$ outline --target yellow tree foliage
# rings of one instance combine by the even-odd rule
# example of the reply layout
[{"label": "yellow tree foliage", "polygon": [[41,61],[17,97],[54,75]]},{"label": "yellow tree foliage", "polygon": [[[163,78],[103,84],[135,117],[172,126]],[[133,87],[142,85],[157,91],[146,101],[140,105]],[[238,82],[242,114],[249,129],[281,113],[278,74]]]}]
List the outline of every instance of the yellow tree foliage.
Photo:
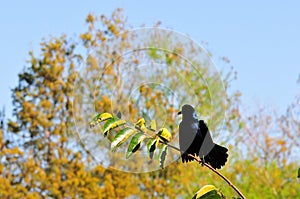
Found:
[{"label": "yellow tree foliage", "polygon": [[[126,198],[191,198],[200,187],[210,183],[221,188],[225,195],[234,195],[225,183],[195,162],[184,166],[180,161],[175,161],[164,169],[145,173],[127,173],[114,168],[139,168],[149,161],[147,158],[129,162],[123,162],[120,153],[113,154],[104,150],[109,149],[107,139],[103,137],[98,138],[99,128],[91,132],[88,124],[94,113],[105,112],[121,113],[131,121],[137,121],[138,118],[153,114],[160,122],[157,126],[167,125],[175,138],[178,125],[177,108],[172,101],[170,91],[162,87],[158,88],[155,84],[145,84],[135,89],[135,82],[152,75],[146,71],[137,70],[137,66],[144,61],[145,54],[138,52],[129,57],[117,57],[130,48],[132,37],[129,33],[129,26],[121,9],[117,9],[110,17],[88,15],[86,21],[89,29],[80,35],[79,41],[65,35],[41,41],[40,52],[30,52],[30,59],[25,69],[19,73],[19,83],[13,90],[14,118],[8,121],[8,128],[0,127],[0,198],[103,198],[107,199]],[[271,193],[281,198],[299,195],[299,190],[292,186],[292,191],[287,190],[292,175],[283,173],[288,169],[294,169],[293,164],[285,163],[279,167],[277,163],[264,164],[256,164],[255,154],[249,155],[249,160],[238,157],[239,149],[233,148],[230,152],[230,159],[224,170],[225,175],[229,176],[247,196],[260,196],[265,193],[268,199]],[[192,62],[196,62],[193,57],[198,49],[189,48],[179,42],[172,45],[166,38],[165,43],[173,48],[171,52],[163,52],[151,49],[145,55],[153,59],[163,59],[168,66],[179,66],[177,71],[157,71],[162,76],[152,76],[158,81],[168,82],[172,89],[179,88],[184,81],[192,82],[182,92],[187,96],[186,101],[192,100],[191,94],[198,96],[201,114],[208,117],[214,107],[206,84],[192,84],[198,81],[198,76],[192,75],[187,62],[182,61],[179,55],[188,51]],[[230,131],[227,139],[237,143],[241,138],[235,134],[245,124],[235,122],[240,119],[238,108],[239,92],[229,96],[218,96],[226,101],[218,102],[214,114],[214,120],[210,122],[212,131],[222,126],[222,111],[226,110],[229,119],[226,124],[226,129]],[[288,141],[265,136],[266,150],[287,153],[290,148],[286,148]],[[78,137],[91,136],[97,143],[95,151],[103,155],[103,161],[109,165],[104,167],[95,160],[93,151],[80,142]],[[217,77],[208,75],[206,81],[213,86],[214,91],[222,91],[220,85],[214,83]],[[122,70],[129,59],[131,70],[137,71],[129,76],[123,76]],[[232,77],[232,71],[222,72],[226,90]],[[141,98],[137,99],[130,95],[130,88]],[[202,74],[209,74],[209,68],[202,66]],[[178,80],[176,74],[185,75],[185,80]],[[84,70],[79,70],[84,63]],[[179,154],[168,154],[174,157]],[[253,192],[259,195],[246,194]],[[110,97],[116,93],[115,98]],[[277,147],[273,148],[274,143]]]}]

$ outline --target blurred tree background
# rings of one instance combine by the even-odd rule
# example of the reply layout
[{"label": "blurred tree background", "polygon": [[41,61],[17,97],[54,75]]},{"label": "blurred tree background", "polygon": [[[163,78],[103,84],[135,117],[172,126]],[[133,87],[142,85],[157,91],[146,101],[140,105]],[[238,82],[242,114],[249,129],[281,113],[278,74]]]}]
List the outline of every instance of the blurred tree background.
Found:
[{"label": "blurred tree background", "polygon": [[[171,40],[165,35],[155,34],[147,45],[154,47],[143,51],[133,51],[128,54],[128,49],[135,49],[144,43],[135,43],[139,35],[131,34],[130,27],[122,10],[118,9],[109,16],[88,15],[86,19],[87,29],[78,39],[64,35],[60,37],[46,39],[41,42],[40,52],[30,52],[27,65],[19,74],[19,84],[12,90],[13,110],[13,118],[5,118],[3,110],[1,114],[0,145],[0,198],[191,198],[198,189],[207,184],[212,184],[221,189],[227,197],[236,196],[229,186],[213,173],[196,163],[182,164],[177,153],[172,151],[168,153],[169,162],[167,167],[162,170],[141,153],[134,155],[130,161],[126,161],[122,149],[113,153],[109,152],[110,137],[104,138],[98,128],[91,130],[87,124],[95,114],[104,111],[116,113],[120,111],[125,119],[133,122],[142,117],[159,121],[158,126],[167,126],[173,133],[173,145],[178,142],[177,132],[180,119],[175,115],[183,103],[197,104],[197,110],[208,122],[214,137],[223,141],[225,146],[229,146],[229,161],[221,171],[226,176],[249,198],[295,198],[300,195],[300,189],[296,178],[300,141],[300,96],[288,107],[285,115],[279,115],[266,109],[259,109],[252,115],[243,115],[240,111],[239,91],[230,95],[226,92],[236,77],[232,67],[225,68],[220,71],[222,85],[218,80],[218,74],[211,71],[207,59],[201,63],[195,56],[202,50],[189,44]],[[192,65],[199,65],[204,83],[198,85],[199,77],[195,73]],[[176,101],[173,90],[186,97]],[[158,50],[158,41],[163,47],[172,51]],[[169,87],[162,87],[154,82],[163,82]],[[224,111],[226,111],[226,121],[223,127]],[[154,63],[161,62],[166,68]],[[159,23],[154,25],[159,28]],[[137,173],[132,173],[133,168]]]}]

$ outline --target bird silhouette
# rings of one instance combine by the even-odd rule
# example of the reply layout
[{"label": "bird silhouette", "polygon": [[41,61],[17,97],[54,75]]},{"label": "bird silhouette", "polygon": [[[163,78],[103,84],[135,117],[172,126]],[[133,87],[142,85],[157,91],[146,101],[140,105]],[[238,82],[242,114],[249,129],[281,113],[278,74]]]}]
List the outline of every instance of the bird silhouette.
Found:
[{"label": "bird silhouette", "polygon": [[209,163],[213,168],[218,169],[225,165],[228,157],[227,153],[228,149],[213,142],[211,135],[208,128],[206,124],[203,120],[198,120],[196,110],[190,105],[187,104],[182,107],[182,110],[177,114],[182,114],[182,121],[179,126],[179,142],[181,154],[182,163],[192,161],[195,159],[187,154],[199,156],[202,162]]}]

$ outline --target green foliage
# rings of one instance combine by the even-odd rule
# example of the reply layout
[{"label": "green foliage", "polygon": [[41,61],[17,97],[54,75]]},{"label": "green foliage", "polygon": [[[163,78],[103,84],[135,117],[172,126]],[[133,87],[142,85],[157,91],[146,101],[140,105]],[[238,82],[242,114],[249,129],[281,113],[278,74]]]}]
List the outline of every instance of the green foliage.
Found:
[{"label": "green foliage", "polygon": [[215,186],[211,185],[206,185],[204,186],[194,195],[192,199],[221,199],[226,198],[223,195]]},{"label": "green foliage", "polygon": [[150,138],[147,144],[147,147],[150,159],[152,159],[154,154],[155,149],[156,149],[159,142],[160,141],[156,138]]},{"label": "green foliage", "polygon": [[128,158],[140,148],[141,146],[142,141],[147,137],[144,133],[137,133],[137,134],[133,136],[131,140],[126,154],[126,158]]},{"label": "green foliage", "polygon": [[166,145],[161,145],[160,148],[159,156],[160,166],[162,168],[164,168],[164,163],[166,158],[167,152],[167,150],[168,146]]},{"label": "green foliage", "polygon": [[[91,128],[104,122],[102,131],[105,137],[108,133],[112,133],[112,130],[116,130],[116,134],[112,139],[111,146],[111,150],[115,151],[117,147],[119,147],[131,136],[133,136],[129,144],[126,154],[127,160],[133,154],[139,150],[143,142],[147,142],[147,147],[150,159],[152,159],[155,151],[159,145],[160,150],[158,158],[159,159],[160,167],[164,169],[164,163],[166,158],[167,150],[167,145],[171,140],[171,134],[166,128],[162,128],[156,131],[156,123],[153,119],[148,127],[147,126],[144,118],[140,118],[135,124],[129,124],[124,120],[117,117],[113,117],[110,113],[106,113],[101,113],[96,115],[89,124]],[[151,134],[148,133],[151,132]]]},{"label": "green foliage", "polygon": [[103,114],[99,114],[93,118],[93,119],[90,123],[90,127],[92,128],[101,122],[105,121],[114,117],[109,113],[101,113]]},{"label": "green foliage", "polygon": [[[214,130],[223,127],[223,114],[226,109],[225,129],[222,140],[231,144],[229,164],[222,169],[223,174],[236,184],[248,198],[299,198],[300,190],[294,174],[299,168],[299,164],[291,161],[292,151],[300,146],[299,137],[299,98],[287,110],[287,114],[279,118],[275,115],[257,112],[248,119],[239,112],[239,92],[228,95],[222,91],[229,88],[234,78],[234,71],[225,67],[220,73],[223,80],[221,86],[218,80],[219,74],[209,72],[208,59],[201,62],[197,60],[200,49],[178,41],[172,41],[165,35],[156,34],[151,43],[152,48],[144,53],[140,51],[124,60],[115,58],[136,47],[132,45],[134,39],[138,46],[144,44],[128,33],[130,27],[122,10],[118,9],[109,16],[89,14],[86,19],[87,29],[76,38],[65,35],[42,40],[39,52],[30,52],[24,70],[20,71],[17,85],[12,89],[13,117],[7,118],[8,124],[1,117],[0,140],[0,198],[103,198],[107,199],[124,198],[190,198],[201,187],[208,184],[215,184],[227,197],[237,195],[216,176],[195,162],[184,165],[177,160],[164,169],[146,173],[135,174],[118,171],[112,167],[127,169],[133,165],[137,168],[142,167],[145,160],[137,161],[123,161],[124,153],[118,154],[116,148],[121,147],[135,135],[141,132],[135,128],[120,125],[108,127],[107,135],[112,143],[101,142],[96,146],[101,152],[106,148],[116,151],[112,156],[109,152],[105,160],[110,164],[108,168],[93,164],[92,152],[84,148],[84,137],[89,135],[93,138],[102,137],[97,128],[91,130],[87,124],[95,113],[122,112],[122,117],[133,124],[140,118],[153,113],[154,119],[149,126],[137,125],[143,132],[152,135],[141,142],[147,147],[148,154],[153,157],[163,145],[161,138],[157,134],[159,127],[163,126],[172,132],[171,142],[176,140],[176,130],[178,126],[176,115],[178,108],[171,103],[172,95],[169,90],[155,85],[145,84],[137,88],[138,99],[129,99],[128,104],[118,103],[128,99],[130,88],[135,87],[135,83],[148,78],[149,82],[167,82],[170,89],[180,90],[185,98],[177,103],[194,102],[199,105],[197,110],[203,117],[208,118],[214,138],[220,135]],[[159,67],[154,75],[138,68],[147,56],[156,63],[166,63],[168,69]],[[90,123],[91,127],[108,121],[113,116],[100,114]],[[199,74],[195,75],[194,68],[178,55],[182,55],[195,66],[200,66]],[[270,121],[276,122],[277,133],[271,128]],[[110,96],[113,91],[117,91],[117,98],[112,100]],[[84,61],[88,66],[82,71],[78,70]],[[127,69],[134,74],[120,74]],[[159,50],[162,45],[170,52]],[[175,156],[170,149],[167,155],[171,156]],[[129,158],[137,156],[138,151]],[[81,142],[77,141],[77,137],[82,138]],[[113,41],[121,41],[118,45]],[[213,104],[211,99],[217,99]],[[116,118],[121,118],[119,113]]]},{"label": "green foliage", "polygon": [[156,121],[155,120],[151,120],[149,128],[151,131],[156,131],[157,127],[156,129]]},{"label": "green foliage", "polygon": [[114,138],[111,144],[111,150],[113,151],[118,147],[122,145],[129,137],[137,131],[137,130],[127,127],[128,128],[125,128],[119,131]]},{"label": "green foliage", "polygon": [[104,124],[103,129],[102,131],[105,136],[112,130],[120,126],[125,125],[126,121],[124,120],[122,120],[116,117],[113,117],[115,118],[108,119],[106,123]]}]

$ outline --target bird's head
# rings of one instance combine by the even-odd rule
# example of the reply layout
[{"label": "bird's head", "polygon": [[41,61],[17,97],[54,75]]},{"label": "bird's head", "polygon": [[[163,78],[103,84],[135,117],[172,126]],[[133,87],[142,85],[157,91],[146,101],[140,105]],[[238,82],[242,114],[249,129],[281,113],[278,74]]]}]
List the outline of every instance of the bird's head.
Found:
[{"label": "bird's head", "polygon": [[188,120],[192,121],[194,120],[198,120],[196,111],[195,110],[191,105],[187,104],[183,105],[183,106],[180,112],[178,112],[178,115],[181,115],[182,113],[183,119],[184,120]]}]

